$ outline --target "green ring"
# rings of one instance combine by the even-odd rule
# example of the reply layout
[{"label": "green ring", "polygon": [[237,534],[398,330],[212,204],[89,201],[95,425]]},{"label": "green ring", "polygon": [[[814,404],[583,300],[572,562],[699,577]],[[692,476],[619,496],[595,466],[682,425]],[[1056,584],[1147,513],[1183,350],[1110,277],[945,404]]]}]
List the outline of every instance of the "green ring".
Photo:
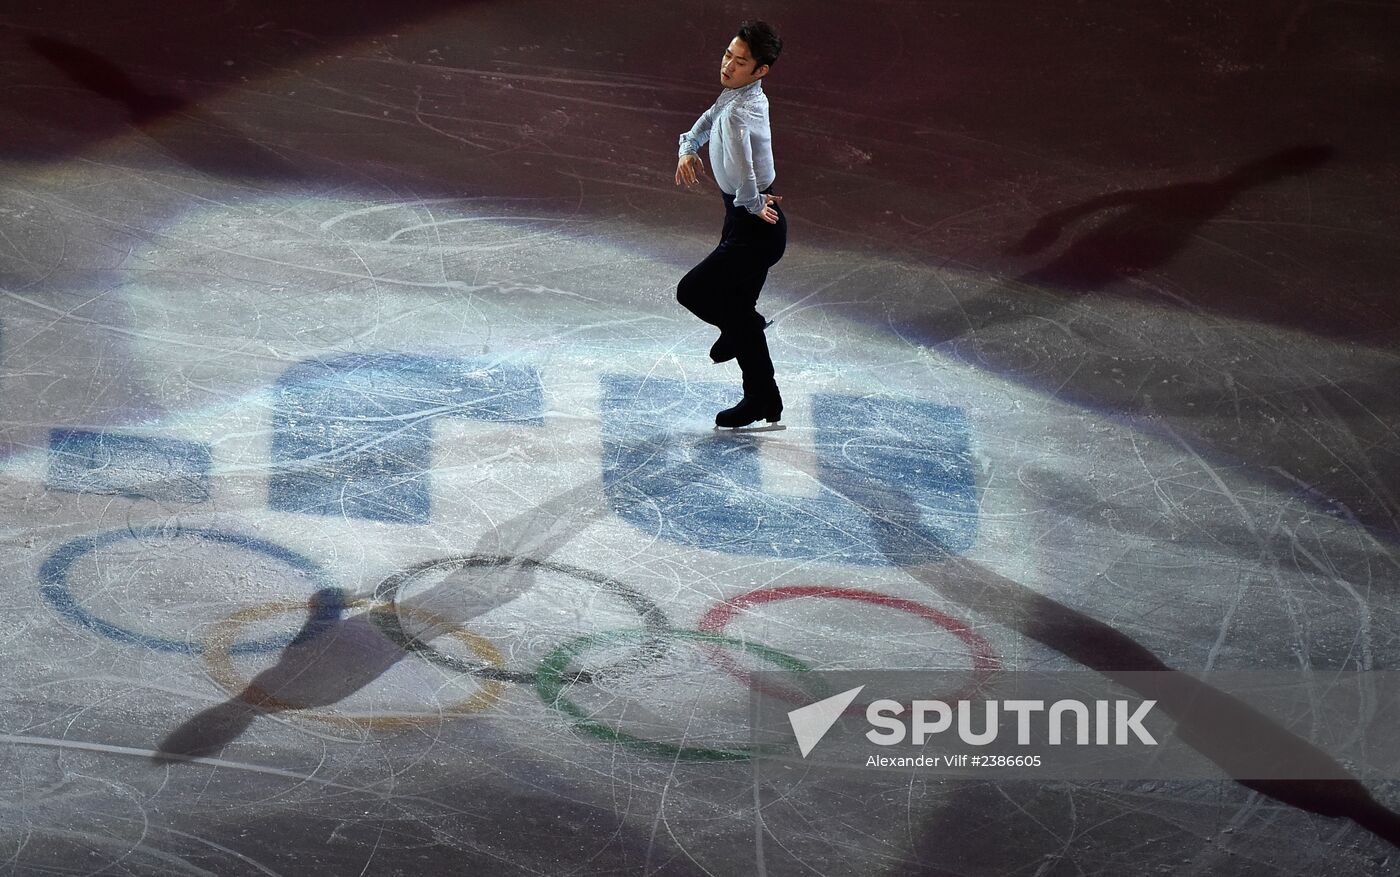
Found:
[{"label": "green ring", "polygon": [[[544,658],[537,672],[536,690],[546,704],[571,717],[573,728],[605,741],[622,744],[650,754],[683,761],[733,761],[744,760],[763,752],[790,748],[777,746],[722,749],[678,746],[629,735],[591,718],[587,712],[563,697],[563,689],[575,680],[565,678],[570,660],[604,642],[655,637],[656,631],[641,628],[608,631],[582,636],[565,643]],[[683,639],[722,645],[737,646],[792,672],[811,672],[811,667],[794,657],[767,647],[728,637],[694,631],[673,629],[667,634]]]}]

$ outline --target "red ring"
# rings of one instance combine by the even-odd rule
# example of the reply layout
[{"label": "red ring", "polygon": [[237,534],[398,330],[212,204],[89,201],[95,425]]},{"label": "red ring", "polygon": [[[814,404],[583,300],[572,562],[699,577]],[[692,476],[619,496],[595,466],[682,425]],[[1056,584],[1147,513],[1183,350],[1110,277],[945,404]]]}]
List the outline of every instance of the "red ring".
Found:
[{"label": "red ring", "polygon": [[[972,657],[973,680],[945,701],[955,701],[966,698],[979,689],[1001,665],[987,640],[958,619],[920,603],[867,590],[818,586],[784,586],[758,589],[729,599],[712,607],[698,622],[697,629],[705,633],[720,634],[739,612],[757,605],[803,597],[818,597],[848,600],[896,609],[918,616],[950,632],[966,645]],[[754,683],[748,673],[734,662],[725,650],[706,649],[712,660],[724,670],[751,687]],[[803,700],[803,696],[792,691],[760,689],[760,691],[787,701]],[[854,704],[847,711],[862,711],[865,706]]]}]

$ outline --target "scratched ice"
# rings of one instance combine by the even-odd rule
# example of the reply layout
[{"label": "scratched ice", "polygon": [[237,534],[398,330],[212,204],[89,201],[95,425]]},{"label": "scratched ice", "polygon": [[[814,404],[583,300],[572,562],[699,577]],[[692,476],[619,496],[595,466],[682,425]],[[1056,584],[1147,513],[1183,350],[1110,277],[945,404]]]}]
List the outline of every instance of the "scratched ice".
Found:
[{"label": "scratched ice", "polygon": [[675,282],[716,243],[720,199],[673,189],[674,139],[718,93],[711,66],[734,23],[723,9],[683,11],[674,26],[626,5],[402,3],[367,11],[255,0],[215,11],[162,2],[90,21],[62,6],[0,12],[7,89],[0,91],[0,572],[0,872],[96,874],[1387,874],[1395,869],[1400,789],[1366,774],[1341,797],[1223,782],[1049,783],[916,777],[897,788],[849,777],[756,774],[748,759],[751,673],[774,669],[1124,669],[1396,669],[1400,489],[1394,132],[1395,10],[1382,4],[1260,5],[1227,18],[1200,2],[1147,12],[1093,0],[1075,17],[1027,2],[960,7],[780,2],[766,12],[790,39],[767,81],[791,239],[760,300],[786,404],[782,432],[716,433],[713,412],[739,398],[738,370],[708,363],[713,333],[674,303]]}]

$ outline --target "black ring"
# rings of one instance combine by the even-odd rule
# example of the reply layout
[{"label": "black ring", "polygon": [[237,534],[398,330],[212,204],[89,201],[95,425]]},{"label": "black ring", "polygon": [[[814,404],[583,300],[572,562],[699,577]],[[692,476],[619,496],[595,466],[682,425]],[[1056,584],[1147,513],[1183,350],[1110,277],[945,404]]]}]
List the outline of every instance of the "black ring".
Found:
[{"label": "black ring", "polygon": [[649,635],[640,642],[640,660],[632,659],[593,671],[581,670],[567,678],[572,684],[593,684],[606,675],[623,671],[632,672],[665,656],[672,625],[660,607],[648,598],[618,581],[588,570],[557,563],[529,558],[479,554],[469,554],[438,558],[415,565],[384,580],[375,588],[374,599],[386,605],[367,614],[382,634],[401,648],[418,653],[427,659],[451,670],[489,680],[529,685],[538,684],[538,673],[507,670],[467,661],[441,652],[404,631],[397,610],[397,600],[404,585],[427,572],[444,568],[493,567],[520,566],[554,571],[599,585],[629,605],[638,615]]}]

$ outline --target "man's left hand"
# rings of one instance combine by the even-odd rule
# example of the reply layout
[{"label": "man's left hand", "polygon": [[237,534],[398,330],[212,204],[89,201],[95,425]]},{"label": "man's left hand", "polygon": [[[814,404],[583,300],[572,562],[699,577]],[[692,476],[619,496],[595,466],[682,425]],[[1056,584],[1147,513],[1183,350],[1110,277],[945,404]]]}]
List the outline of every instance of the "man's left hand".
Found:
[{"label": "man's left hand", "polygon": [[772,205],[782,200],[782,196],[766,195],[764,209],[757,215],[762,219],[771,224],[776,224],[779,220],[780,216]]}]

